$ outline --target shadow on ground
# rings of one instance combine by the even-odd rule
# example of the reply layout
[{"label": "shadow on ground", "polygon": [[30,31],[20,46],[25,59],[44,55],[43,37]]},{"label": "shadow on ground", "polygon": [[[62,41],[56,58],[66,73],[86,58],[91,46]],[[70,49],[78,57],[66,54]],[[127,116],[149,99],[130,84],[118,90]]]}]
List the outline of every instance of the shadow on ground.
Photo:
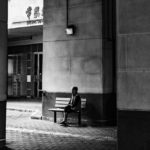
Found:
[{"label": "shadow on ground", "polygon": [[8,146],[3,146],[5,147],[0,148],[2,150],[15,150],[7,147]]}]

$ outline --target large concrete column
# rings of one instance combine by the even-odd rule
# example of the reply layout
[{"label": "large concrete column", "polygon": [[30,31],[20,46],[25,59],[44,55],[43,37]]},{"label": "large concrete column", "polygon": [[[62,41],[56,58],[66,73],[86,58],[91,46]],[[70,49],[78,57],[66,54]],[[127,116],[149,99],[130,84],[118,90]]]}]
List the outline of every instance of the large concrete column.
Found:
[{"label": "large concrete column", "polygon": [[80,94],[84,94],[81,96],[87,98],[87,103],[88,115],[91,118],[102,119],[101,114],[103,105],[102,98],[103,94],[102,69],[102,2],[101,0],[95,1],[96,0],[88,1],[81,1],[83,0],[75,1],[69,0],[69,18],[69,24],[73,24],[76,26],[76,30],[75,35],[70,36],[66,35],[65,31],[66,25],[66,0],[44,0],[44,11],[43,44],[43,89],[47,91],[48,93],[47,97],[44,98],[44,109],[43,116],[47,115],[47,111],[49,107],[54,107],[55,97],[60,95],[70,97],[71,88],[78,85]]},{"label": "large concrete column", "polygon": [[117,83],[118,89],[117,87],[118,122],[118,150],[150,150],[150,13],[149,15],[150,1],[148,0],[117,0],[117,37],[118,49],[117,53],[118,59]]},{"label": "large concrete column", "polygon": [[43,90],[47,90],[47,95],[43,97],[43,116],[49,116],[53,117],[53,113],[48,112],[48,108],[54,107],[55,99],[58,96],[65,96],[70,97],[71,88],[78,85],[81,96],[87,98],[87,113],[88,119],[92,121],[107,122],[108,117],[113,119],[111,110],[113,109],[113,105],[114,101],[112,98],[112,41],[108,41],[108,37],[103,37],[103,19],[104,19],[102,14],[103,10],[103,5],[102,0],[92,0],[88,1],[78,0],[68,0],[69,4],[68,17],[69,24],[72,24],[76,26],[76,30],[75,34],[70,36],[65,34],[66,22],[66,0],[44,0],[44,15],[43,38]]},{"label": "large concrete column", "polygon": [[0,0],[0,148],[5,142],[5,138],[6,120],[6,102],[7,94],[6,96],[7,84],[7,5],[8,1],[6,0]]}]

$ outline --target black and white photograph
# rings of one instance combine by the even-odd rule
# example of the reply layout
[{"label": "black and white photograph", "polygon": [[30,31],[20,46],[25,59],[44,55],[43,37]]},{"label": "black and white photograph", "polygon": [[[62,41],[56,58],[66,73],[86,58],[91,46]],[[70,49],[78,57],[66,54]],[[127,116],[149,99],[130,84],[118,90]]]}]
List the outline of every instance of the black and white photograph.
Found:
[{"label": "black and white photograph", "polygon": [[150,30],[150,0],[0,0],[0,150],[150,150]]}]

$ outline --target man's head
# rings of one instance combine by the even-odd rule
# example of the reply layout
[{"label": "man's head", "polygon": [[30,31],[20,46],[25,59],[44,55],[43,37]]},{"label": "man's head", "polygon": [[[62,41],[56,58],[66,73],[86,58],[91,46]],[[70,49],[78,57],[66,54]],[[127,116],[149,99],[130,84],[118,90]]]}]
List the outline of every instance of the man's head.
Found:
[{"label": "man's head", "polygon": [[73,97],[74,96],[78,93],[78,87],[73,87],[72,90]]}]

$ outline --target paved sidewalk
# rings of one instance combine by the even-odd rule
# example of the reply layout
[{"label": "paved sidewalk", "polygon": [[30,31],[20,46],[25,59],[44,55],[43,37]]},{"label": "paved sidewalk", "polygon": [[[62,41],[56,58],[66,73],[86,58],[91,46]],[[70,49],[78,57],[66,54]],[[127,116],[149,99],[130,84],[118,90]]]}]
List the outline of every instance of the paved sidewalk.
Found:
[{"label": "paved sidewalk", "polygon": [[17,100],[19,101],[15,100],[17,101],[11,100],[13,101],[9,100],[7,102],[7,109],[10,110],[15,110],[27,112],[35,112],[36,110],[40,110],[41,112],[42,108],[42,103],[43,102],[34,100],[30,99],[32,100]]},{"label": "paved sidewalk", "polygon": [[7,142],[6,145],[6,149],[15,150],[70,150],[116,150],[117,136],[117,131],[115,127],[96,127],[86,126],[78,127],[76,121],[75,123],[71,123],[69,127],[64,127],[59,125],[59,124],[48,121],[31,119],[30,117],[33,112],[27,111],[23,111],[13,110],[7,109],[7,127],[6,138]]},{"label": "paved sidewalk", "polygon": [[116,150],[116,142],[112,140],[105,140],[100,138],[98,139],[92,139],[84,137],[77,137],[69,135],[55,134],[50,134],[52,133],[47,134],[30,132],[29,133],[25,131],[24,132],[7,130],[7,143],[6,147],[13,150],[55,150]]},{"label": "paved sidewalk", "polygon": [[42,119],[42,102],[38,100],[39,101],[35,100],[31,99],[32,100],[23,100],[13,101],[15,100],[11,101],[12,100],[7,101],[7,110],[10,110],[24,112],[31,112],[33,113],[29,116],[33,119]]}]

